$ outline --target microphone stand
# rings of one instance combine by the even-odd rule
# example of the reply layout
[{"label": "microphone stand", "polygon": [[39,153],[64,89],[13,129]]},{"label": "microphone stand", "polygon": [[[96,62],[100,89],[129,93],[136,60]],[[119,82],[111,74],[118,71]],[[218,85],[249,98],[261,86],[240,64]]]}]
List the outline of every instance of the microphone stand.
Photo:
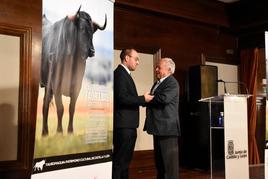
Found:
[{"label": "microphone stand", "polygon": [[227,94],[226,83],[226,82],[221,79],[217,80],[217,82],[222,82],[224,86],[224,93]]},{"label": "microphone stand", "polygon": [[222,82],[224,85],[224,93],[226,94],[227,93],[226,84],[227,83],[234,83],[239,84],[244,86],[247,96],[249,94],[248,87],[247,89],[246,84],[240,81],[235,82],[233,81],[225,81],[221,79],[220,79],[216,81],[218,82]]},{"label": "microphone stand", "polygon": [[[244,89],[245,87],[246,94],[250,94],[249,93],[248,89],[245,83],[240,81],[235,82],[233,81],[229,81],[225,83],[234,83],[238,84],[243,85]],[[240,90],[240,92],[241,92],[241,91]]]},{"label": "microphone stand", "polygon": [[227,94],[226,83],[227,82],[223,81],[224,87],[224,93]]}]

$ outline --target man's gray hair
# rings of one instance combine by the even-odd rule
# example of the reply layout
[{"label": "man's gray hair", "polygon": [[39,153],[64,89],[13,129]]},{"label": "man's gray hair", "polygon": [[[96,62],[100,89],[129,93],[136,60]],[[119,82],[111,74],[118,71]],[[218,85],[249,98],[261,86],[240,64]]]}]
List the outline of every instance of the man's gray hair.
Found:
[{"label": "man's gray hair", "polygon": [[175,70],[175,65],[174,61],[170,58],[162,58],[161,60],[165,61],[167,66],[172,74],[174,74]]}]

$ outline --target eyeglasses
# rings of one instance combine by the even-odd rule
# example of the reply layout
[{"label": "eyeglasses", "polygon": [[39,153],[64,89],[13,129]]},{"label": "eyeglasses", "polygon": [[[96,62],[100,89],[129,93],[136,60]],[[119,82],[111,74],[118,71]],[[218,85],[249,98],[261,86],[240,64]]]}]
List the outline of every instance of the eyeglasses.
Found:
[{"label": "eyeglasses", "polygon": [[139,61],[139,58],[137,57],[133,57],[135,56],[127,55],[130,57],[135,59],[135,61]]}]

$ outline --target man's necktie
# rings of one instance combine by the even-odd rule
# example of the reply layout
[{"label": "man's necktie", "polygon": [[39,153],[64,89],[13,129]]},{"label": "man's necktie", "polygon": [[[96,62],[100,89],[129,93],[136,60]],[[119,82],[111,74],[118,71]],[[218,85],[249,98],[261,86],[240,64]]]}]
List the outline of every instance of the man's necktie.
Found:
[{"label": "man's necktie", "polygon": [[151,94],[152,93],[153,95],[156,89],[160,84],[160,83],[159,79],[156,83],[156,84],[152,90]]}]

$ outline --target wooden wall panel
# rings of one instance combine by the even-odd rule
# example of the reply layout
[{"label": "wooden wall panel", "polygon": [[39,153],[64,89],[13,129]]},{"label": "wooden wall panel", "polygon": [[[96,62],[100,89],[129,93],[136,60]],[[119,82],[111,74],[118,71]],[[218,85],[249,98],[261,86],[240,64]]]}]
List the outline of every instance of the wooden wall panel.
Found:
[{"label": "wooden wall panel", "polygon": [[189,19],[204,23],[213,24],[218,26],[229,27],[229,21],[227,15],[225,11],[225,6],[222,2],[207,0],[193,0],[189,1],[181,0],[168,0],[170,1],[156,0],[116,0],[116,3],[123,5],[131,6],[150,11],[158,12],[187,19]]},{"label": "wooden wall panel", "polygon": [[231,4],[227,6],[227,11],[230,17],[230,27],[235,30],[238,36],[239,40],[239,48],[253,48],[255,47],[264,48],[264,31],[267,30],[268,24],[268,19],[267,8],[268,2],[266,1],[238,1],[238,2]]},{"label": "wooden wall panel", "polygon": [[263,25],[267,27],[267,18],[268,20],[267,8],[268,2],[266,1],[238,1],[238,2],[231,4],[227,6],[227,10],[230,17],[230,25],[234,28],[238,30],[246,30],[246,29],[250,30],[250,28],[254,28],[263,26]]},{"label": "wooden wall panel", "polygon": [[[26,37],[29,38],[24,45],[27,50],[30,54],[26,54],[27,60],[30,64],[27,70],[27,79],[24,83],[28,87],[24,89],[27,93],[27,100],[29,99],[27,106],[26,113],[28,114],[22,114],[28,118],[22,125],[25,129],[26,127],[28,132],[23,135],[23,146],[27,146],[23,152],[23,166],[18,167],[16,166],[11,166],[7,168],[0,170],[0,179],[11,178],[18,179],[29,178],[31,173],[32,165],[32,160],[34,144],[35,128],[36,110],[38,91],[39,75],[39,71],[41,52],[41,33],[42,23],[41,19],[42,7],[42,0],[3,0],[0,4],[0,24],[4,26],[20,28],[25,29],[29,29],[30,34]],[[23,72],[27,69],[22,69]],[[10,34],[7,31],[6,34]]]},{"label": "wooden wall panel", "polygon": [[[115,32],[115,49],[121,49],[127,47],[134,47],[139,51],[145,53],[154,53],[157,49],[161,49],[162,56],[172,57],[176,64],[176,71],[175,75],[183,87],[185,76],[185,71],[187,71],[189,66],[196,65],[201,63],[201,53],[211,56],[224,58],[226,63],[234,64],[238,64],[239,60],[237,56],[237,37],[225,28],[211,24],[207,22],[202,23],[188,19],[181,18],[177,16],[169,15],[154,11],[150,11],[131,6],[127,6],[116,3],[115,6],[115,20],[114,24]],[[235,54],[226,54],[226,49],[232,49]]]}]

